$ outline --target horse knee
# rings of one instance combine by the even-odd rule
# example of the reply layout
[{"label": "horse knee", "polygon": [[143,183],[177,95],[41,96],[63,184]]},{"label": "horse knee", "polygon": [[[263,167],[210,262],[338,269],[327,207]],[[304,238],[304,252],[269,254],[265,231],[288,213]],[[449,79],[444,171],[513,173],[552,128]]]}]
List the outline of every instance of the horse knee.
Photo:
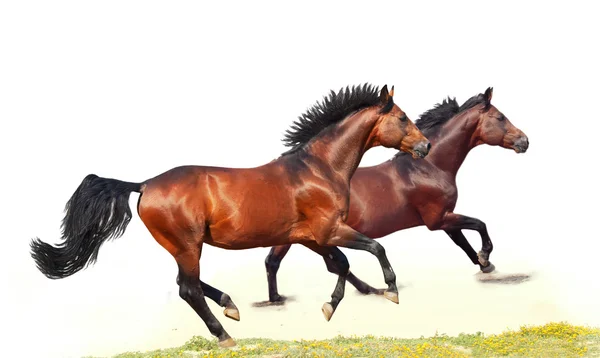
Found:
[{"label": "horse knee", "polygon": [[189,284],[183,282],[179,284],[179,295],[184,301],[189,302],[191,302],[190,301],[194,295],[193,289],[191,288]]},{"label": "horse knee", "polygon": [[200,281],[194,282],[194,280],[181,273],[177,277],[176,281],[179,286],[179,296],[187,302],[191,302],[192,299],[197,296],[203,295],[200,284]]}]

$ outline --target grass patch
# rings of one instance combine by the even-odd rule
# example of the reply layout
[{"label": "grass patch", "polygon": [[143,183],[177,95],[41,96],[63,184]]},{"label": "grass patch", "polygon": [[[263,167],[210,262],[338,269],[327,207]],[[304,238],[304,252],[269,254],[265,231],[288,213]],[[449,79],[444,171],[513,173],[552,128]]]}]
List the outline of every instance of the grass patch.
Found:
[{"label": "grass patch", "polygon": [[429,338],[405,339],[369,336],[361,337],[338,337],[327,340],[313,340],[285,341],[265,339],[238,339],[236,349],[218,349],[217,341],[195,336],[181,347],[145,352],[126,352],[113,357],[118,358],[181,357],[207,357],[214,358],[247,357],[277,358],[292,357],[505,357],[600,357],[600,329],[581,326],[575,326],[562,322],[536,326],[523,326],[517,331],[507,331],[498,335],[470,334],[461,334],[456,337],[437,335]]}]

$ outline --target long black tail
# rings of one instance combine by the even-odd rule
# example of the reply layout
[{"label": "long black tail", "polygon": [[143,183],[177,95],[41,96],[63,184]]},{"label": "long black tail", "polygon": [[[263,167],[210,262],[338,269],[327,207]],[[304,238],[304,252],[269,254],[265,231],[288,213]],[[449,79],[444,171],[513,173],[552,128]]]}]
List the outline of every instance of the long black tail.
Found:
[{"label": "long black tail", "polygon": [[99,177],[91,173],[85,178],[67,203],[65,209],[66,214],[61,224],[63,242],[55,246],[43,242],[38,238],[33,239],[31,243],[31,254],[39,270],[49,278],[54,279],[65,278],[83,269],[96,261],[100,247],[107,240],[120,237],[124,232],[132,216],[128,201],[131,192],[141,192],[141,183],[133,183]]}]

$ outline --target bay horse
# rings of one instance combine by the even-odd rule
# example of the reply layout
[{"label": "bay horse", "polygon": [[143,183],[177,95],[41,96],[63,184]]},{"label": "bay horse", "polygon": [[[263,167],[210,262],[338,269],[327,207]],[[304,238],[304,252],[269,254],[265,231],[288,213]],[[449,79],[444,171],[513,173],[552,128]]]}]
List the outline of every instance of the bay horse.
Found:
[{"label": "bay horse", "polygon": [[285,145],[292,148],[270,163],[255,168],[233,168],[198,166],[180,166],[140,183],[127,182],[91,174],[85,177],[65,206],[66,213],[61,225],[63,241],[55,247],[36,238],[31,241],[31,254],[39,270],[50,279],[59,279],[72,275],[96,261],[100,247],[105,241],[122,236],[132,216],[128,202],[131,192],[140,193],[137,205],[138,215],[156,241],[173,256],[178,267],[179,296],[193,308],[222,347],[230,347],[236,344],[207,306],[205,295],[224,308],[226,317],[239,320],[239,311],[228,295],[200,280],[199,261],[204,243],[224,249],[237,250],[296,243],[304,245],[334,264],[341,273],[330,301],[323,306],[323,313],[330,316],[342,299],[349,265],[345,256],[336,246],[367,251],[378,258],[387,286],[385,297],[398,304],[396,278],[382,246],[345,224],[349,204],[350,180],[366,150],[379,145],[411,153],[414,159],[423,158],[429,153],[430,143],[401,109],[393,102],[393,86],[389,93],[386,84],[381,90],[368,84],[332,92],[296,120],[284,136]]},{"label": "bay horse", "polygon": [[[478,265],[483,273],[491,273],[495,268],[488,258],[494,247],[484,221],[453,212],[458,198],[456,179],[457,172],[471,149],[482,144],[512,149],[517,153],[525,153],[529,145],[528,137],[511,123],[507,117],[491,104],[493,89],[488,87],[485,92],[471,97],[461,106],[453,99],[447,98],[419,117],[416,124],[432,143],[432,149],[426,159],[414,161],[400,151],[390,160],[376,166],[358,168],[351,180],[350,208],[346,224],[373,240],[401,230],[424,225],[430,230],[443,230],[466,254],[474,265]],[[290,244],[272,247],[265,261],[270,303],[282,303],[286,298],[278,293],[276,275],[282,261],[290,248]],[[373,288],[349,272],[346,279],[362,294],[382,294],[381,290]],[[481,235],[483,249],[477,254],[460,230],[475,230]],[[326,260],[328,271],[338,274],[337,267]]]}]

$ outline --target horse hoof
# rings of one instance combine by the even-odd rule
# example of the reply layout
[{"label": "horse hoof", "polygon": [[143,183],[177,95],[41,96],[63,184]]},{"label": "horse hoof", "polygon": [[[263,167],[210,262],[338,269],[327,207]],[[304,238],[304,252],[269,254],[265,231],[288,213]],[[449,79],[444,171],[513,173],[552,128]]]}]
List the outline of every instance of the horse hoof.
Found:
[{"label": "horse hoof", "polygon": [[230,348],[236,346],[236,345],[235,341],[231,338],[229,338],[222,341],[219,341],[218,345],[222,348]]},{"label": "horse hoof", "polygon": [[398,293],[389,291],[385,291],[383,295],[384,295],[385,298],[397,304],[399,304]]},{"label": "horse hoof", "polygon": [[324,316],[327,321],[331,321],[330,320],[334,312],[334,310],[331,304],[329,303],[325,303],[322,307],[322,311]]},{"label": "horse hoof", "polygon": [[238,310],[234,308],[226,308],[224,311],[224,315],[227,317],[236,321],[240,321],[240,315]]},{"label": "horse hoof", "polygon": [[488,266],[481,268],[481,271],[484,273],[490,273],[494,271],[495,270],[495,266],[490,262],[488,262]]}]

